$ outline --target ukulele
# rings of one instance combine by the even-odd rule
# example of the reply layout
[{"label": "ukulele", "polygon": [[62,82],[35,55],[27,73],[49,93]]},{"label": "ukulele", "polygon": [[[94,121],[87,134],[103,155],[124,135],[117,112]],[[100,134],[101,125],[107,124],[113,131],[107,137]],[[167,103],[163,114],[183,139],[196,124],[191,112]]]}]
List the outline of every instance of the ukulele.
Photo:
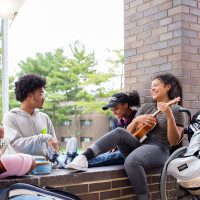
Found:
[{"label": "ukulele", "polygon": [[[155,127],[156,123],[152,125],[144,125],[140,123],[137,127],[136,129],[138,129],[133,133],[131,134],[134,135],[140,142],[141,143],[147,138],[146,134]],[[172,100],[167,103],[165,103],[169,106],[170,106],[180,101],[181,99],[182,98],[178,97]],[[161,112],[158,108],[158,110],[151,115],[154,117],[155,117]]]}]

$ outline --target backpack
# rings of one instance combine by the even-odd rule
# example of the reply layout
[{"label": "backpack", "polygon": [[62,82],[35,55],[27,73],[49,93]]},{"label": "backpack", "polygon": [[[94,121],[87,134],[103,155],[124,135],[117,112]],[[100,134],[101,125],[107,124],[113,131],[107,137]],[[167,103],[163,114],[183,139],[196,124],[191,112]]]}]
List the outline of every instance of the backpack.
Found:
[{"label": "backpack", "polygon": [[190,143],[188,148],[187,149],[186,155],[191,155],[198,154],[198,153],[200,150],[200,132],[199,134],[200,130],[200,111],[198,111],[193,117],[191,121],[190,128],[192,130],[193,134],[191,140],[190,138]]},{"label": "backpack", "polygon": [[17,200],[79,200],[81,199],[77,196],[71,193],[57,189],[57,188],[48,187],[42,188],[38,186],[30,184],[18,183],[17,183],[1,191],[0,192],[0,200],[10,200],[8,199]]},{"label": "backpack", "polygon": [[190,140],[189,146],[188,146],[185,154],[181,157],[176,158],[169,163],[167,169],[168,173],[169,173],[177,179],[177,181],[182,187],[187,188],[190,193],[200,195],[200,111],[198,111],[193,117],[190,126],[191,131],[192,130],[193,134]]}]

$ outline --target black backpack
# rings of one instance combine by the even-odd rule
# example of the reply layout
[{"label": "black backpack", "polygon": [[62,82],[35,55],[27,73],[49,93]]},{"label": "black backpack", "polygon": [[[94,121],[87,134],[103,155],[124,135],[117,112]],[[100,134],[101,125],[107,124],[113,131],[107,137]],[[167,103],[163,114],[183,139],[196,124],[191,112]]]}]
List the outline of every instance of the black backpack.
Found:
[{"label": "black backpack", "polygon": [[194,133],[199,130],[200,130],[200,111],[198,111],[192,118],[190,128],[193,132]]}]

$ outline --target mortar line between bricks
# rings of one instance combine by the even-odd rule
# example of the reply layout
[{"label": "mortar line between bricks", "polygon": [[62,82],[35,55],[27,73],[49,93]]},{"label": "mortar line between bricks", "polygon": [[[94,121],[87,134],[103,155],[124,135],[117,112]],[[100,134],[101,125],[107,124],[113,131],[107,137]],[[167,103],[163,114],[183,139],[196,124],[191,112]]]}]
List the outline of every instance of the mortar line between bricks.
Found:
[{"label": "mortar line between bricks", "polygon": [[55,187],[55,188],[59,187],[72,186],[70,185],[74,186],[82,184],[87,184],[98,183],[109,182],[116,181],[120,180],[118,181],[122,180],[126,180],[129,178],[127,177],[123,177],[125,178],[110,179],[103,180],[91,181],[85,182],[73,183],[69,184],[55,185],[56,186],[52,185],[51,186],[51,187]]},{"label": "mortar line between bricks", "polygon": [[133,195],[129,195],[121,196],[122,197],[110,198],[106,200],[119,200],[121,198],[127,198],[132,197],[136,197],[136,195],[132,194]]},{"label": "mortar line between bricks", "polygon": [[[110,188],[108,189],[101,190],[95,191],[91,191],[94,192],[101,192],[112,191],[119,190],[119,188]],[[129,186],[125,187],[119,187],[122,189],[127,189],[132,188],[132,186]],[[89,192],[90,194],[90,191]]]},{"label": "mortar line between bricks", "polygon": [[147,177],[149,177],[160,176],[162,174],[160,173],[156,174],[150,174],[148,175],[147,173]]},{"label": "mortar line between bricks", "polygon": [[[117,190],[120,188],[110,188],[106,190],[105,189],[103,190],[94,191],[90,191],[82,193],[77,193],[77,195],[79,195],[89,194],[96,193],[105,192],[110,191],[108,192]],[[123,187],[123,189],[127,189],[126,188],[128,189],[133,187],[131,186],[129,187]],[[122,187],[121,186],[121,188],[122,188]]]}]

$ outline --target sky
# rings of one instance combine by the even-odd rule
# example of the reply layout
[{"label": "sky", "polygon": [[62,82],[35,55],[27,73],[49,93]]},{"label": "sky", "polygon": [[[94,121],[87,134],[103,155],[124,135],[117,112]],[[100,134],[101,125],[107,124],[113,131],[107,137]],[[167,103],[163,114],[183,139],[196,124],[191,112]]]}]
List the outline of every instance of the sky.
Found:
[{"label": "sky", "polygon": [[94,51],[98,62],[97,70],[101,71],[105,67],[105,61],[107,57],[106,49],[123,49],[124,47],[123,6],[123,0],[25,0],[25,2],[22,6],[18,14],[12,23],[9,24],[8,39],[8,55],[9,75],[15,74],[18,70],[17,64],[21,61],[25,61],[29,57],[34,58],[37,52],[43,53],[50,52],[54,52],[55,49],[60,48],[64,49],[67,55],[69,54],[69,44],[73,44],[78,39],[85,47],[88,52]]}]

